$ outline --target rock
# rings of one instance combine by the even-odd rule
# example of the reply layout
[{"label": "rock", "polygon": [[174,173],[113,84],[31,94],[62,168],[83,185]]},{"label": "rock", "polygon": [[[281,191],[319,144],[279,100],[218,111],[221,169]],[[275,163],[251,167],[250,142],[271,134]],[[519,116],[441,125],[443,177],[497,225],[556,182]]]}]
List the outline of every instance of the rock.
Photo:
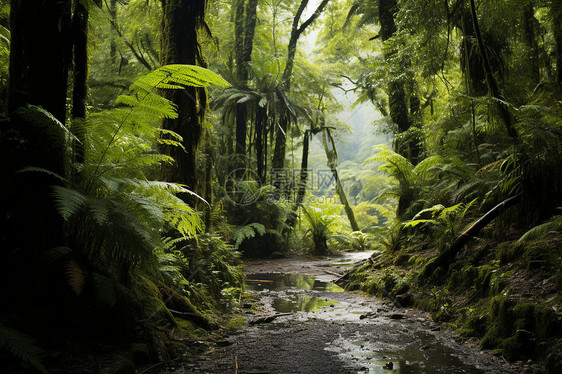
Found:
[{"label": "rock", "polygon": [[383,366],[383,369],[386,370],[393,370],[393,362],[389,362]]}]

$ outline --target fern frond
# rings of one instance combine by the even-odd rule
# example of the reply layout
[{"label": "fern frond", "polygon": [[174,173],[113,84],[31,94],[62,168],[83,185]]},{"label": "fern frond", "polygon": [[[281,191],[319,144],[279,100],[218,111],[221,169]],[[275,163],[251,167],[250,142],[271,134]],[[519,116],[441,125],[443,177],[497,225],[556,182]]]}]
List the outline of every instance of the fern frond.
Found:
[{"label": "fern frond", "polygon": [[543,238],[549,234],[553,233],[558,234],[562,231],[562,216],[555,216],[549,221],[534,227],[526,232],[520,237],[518,241],[519,243]]},{"label": "fern frond", "polygon": [[53,177],[59,180],[59,181],[66,182],[66,179],[58,174],[51,171],[47,169],[36,167],[28,166],[30,167],[25,167],[19,170],[17,173],[36,172],[45,174]]},{"label": "fern frond", "polygon": [[4,349],[42,373],[49,374],[42,362],[41,357],[43,355],[44,351],[37,343],[34,339],[18,331],[8,327],[0,323],[0,349]]},{"label": "fern frond", "polygon": [[69,260],[66,264],[65,268],[65,272],[67,277],[68,282],[73,291],[78,295],[80,295],[84,287],[86,279],[84,270],[82,268],[78,263],[73,260]]},{"label": "fern frond", "polygon": [[244,240],[255,237],[257,235],[261,236],[265,234],[266,230],[265,226],[259,223],[251,223],[241,227],[236,230],[233,235],[233,240],[235,241],[234,248],[237,250]]},{"label": "fern frond", "polygon": [[77,213],[79,210],[85,206],[87,201],[87,197],[78,191],[76,190],[60,186],[53,186],[53,190],[52,194],[54,198],[54,202],[57,210],[61,216],[65,221],[68,221],[70,217]]},{"label": "fern frond", "polygon": [[24,107],[19,107],[16,111],[17,115],[26,121],[40,128],[47,141],[59,147],[64,145],[67,137],[69,137],[76,141],[79,141],[62,123],[49,112],[41,107],[29,104]]},{"label": "fern frond", "polygon": [[149,91],[154,88],[159,89],[181,89],[187,86],[206,87],[212,84],[226,87],[231,85],[217,74],[207,69],[198,66],[190,65],[173,64],[163,66],[140,78],[131,86],[131,90],[136,91]]}]

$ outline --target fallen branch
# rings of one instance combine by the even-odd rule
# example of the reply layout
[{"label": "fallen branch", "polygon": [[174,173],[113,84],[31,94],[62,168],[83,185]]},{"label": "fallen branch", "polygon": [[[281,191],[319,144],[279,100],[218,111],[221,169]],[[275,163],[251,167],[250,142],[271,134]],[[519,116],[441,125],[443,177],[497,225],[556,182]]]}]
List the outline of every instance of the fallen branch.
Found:
[{"label": "fallen branch", "polygon": [[497,205],[483,216],[465,231],[456,237],[452,244],[448,248],[432,261],[428,263],[420,275],[422,279],[427,278],[433,274],[437,269],[449,265],[454,259],[460,250],[476,235],[487,225],[501,213],[507,209],[515,205],[520,202],[521,195],[516,195],[505,200],[501,203]]}]

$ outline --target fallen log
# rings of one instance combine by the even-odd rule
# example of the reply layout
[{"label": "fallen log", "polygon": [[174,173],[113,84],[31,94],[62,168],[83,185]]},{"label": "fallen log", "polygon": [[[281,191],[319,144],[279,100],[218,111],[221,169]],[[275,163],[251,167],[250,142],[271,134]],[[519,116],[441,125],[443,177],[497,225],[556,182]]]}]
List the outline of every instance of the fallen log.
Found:
[{"label": "fallen log", "polygon": [[428,263],[420,275],[420,279],[426,279],[432,275],[437,269],[450,265],[460,250],[486,226],[502,212],[520,202],[521,198],[521,194],[518,194],[505,200],[493,208],[457,237],[449,247],[433,260]]}]

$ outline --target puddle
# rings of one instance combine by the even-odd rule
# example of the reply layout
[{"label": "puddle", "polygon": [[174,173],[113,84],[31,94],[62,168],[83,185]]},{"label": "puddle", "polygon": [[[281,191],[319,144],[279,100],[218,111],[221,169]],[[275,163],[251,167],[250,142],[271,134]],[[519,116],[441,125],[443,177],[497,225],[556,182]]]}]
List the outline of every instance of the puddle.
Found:
[{"label": "puddle", "polygon": [[340,338],[334,342],[332,347],[326,349],[330,351],[337,352],[342,359],[362,363],[366,373],[373,374],[393,373],[408,374],[439,373],[465,373],[472,374],[483,373],[483,370],[472,364],[463,362],[456,354],[455,350],[438,341],[434,335],[421,331],[417,331],[411,336],[400,336],[395,344],[378,342],[367,334],[358,339],[356,335],[354,338]]},{"label": "puddle", "polygon": [[293,313],[299,311],[306,312],[310,312],[319,311],[323,308],[333,307],[338,304],[336,301],[301,295],[293,295],[297,297],[291,297],[290,299],[276,298],[275,299],[272,304],[273,309],[280,313]]},{"label": "puddle", "polygon": [[248,274],[246,281],[246,289],[250,291],[261,292],[270,292],[271,299],[269,306],[278,313],[311,312],[320,311],[321,309],[333,307],[339,303],[333,300],[311,296],[310,293],[306,294],[301,291],[324,292],[344,292],[342,288],[331,282],[319,281],[314,275],[294,274],[264,273]]},{"label": "puddle", "polygon": [[249,274],[246,279],[246,289],[250,291],[260,291],[267,290],[279,292],[280,291],[291,290],[308,290],[330,292],[343,292],[344,290],[332,282],[325,282],[317,280],[315,276],[312,275],[296,274],[264,273],[257,273],[255,274]]}]

